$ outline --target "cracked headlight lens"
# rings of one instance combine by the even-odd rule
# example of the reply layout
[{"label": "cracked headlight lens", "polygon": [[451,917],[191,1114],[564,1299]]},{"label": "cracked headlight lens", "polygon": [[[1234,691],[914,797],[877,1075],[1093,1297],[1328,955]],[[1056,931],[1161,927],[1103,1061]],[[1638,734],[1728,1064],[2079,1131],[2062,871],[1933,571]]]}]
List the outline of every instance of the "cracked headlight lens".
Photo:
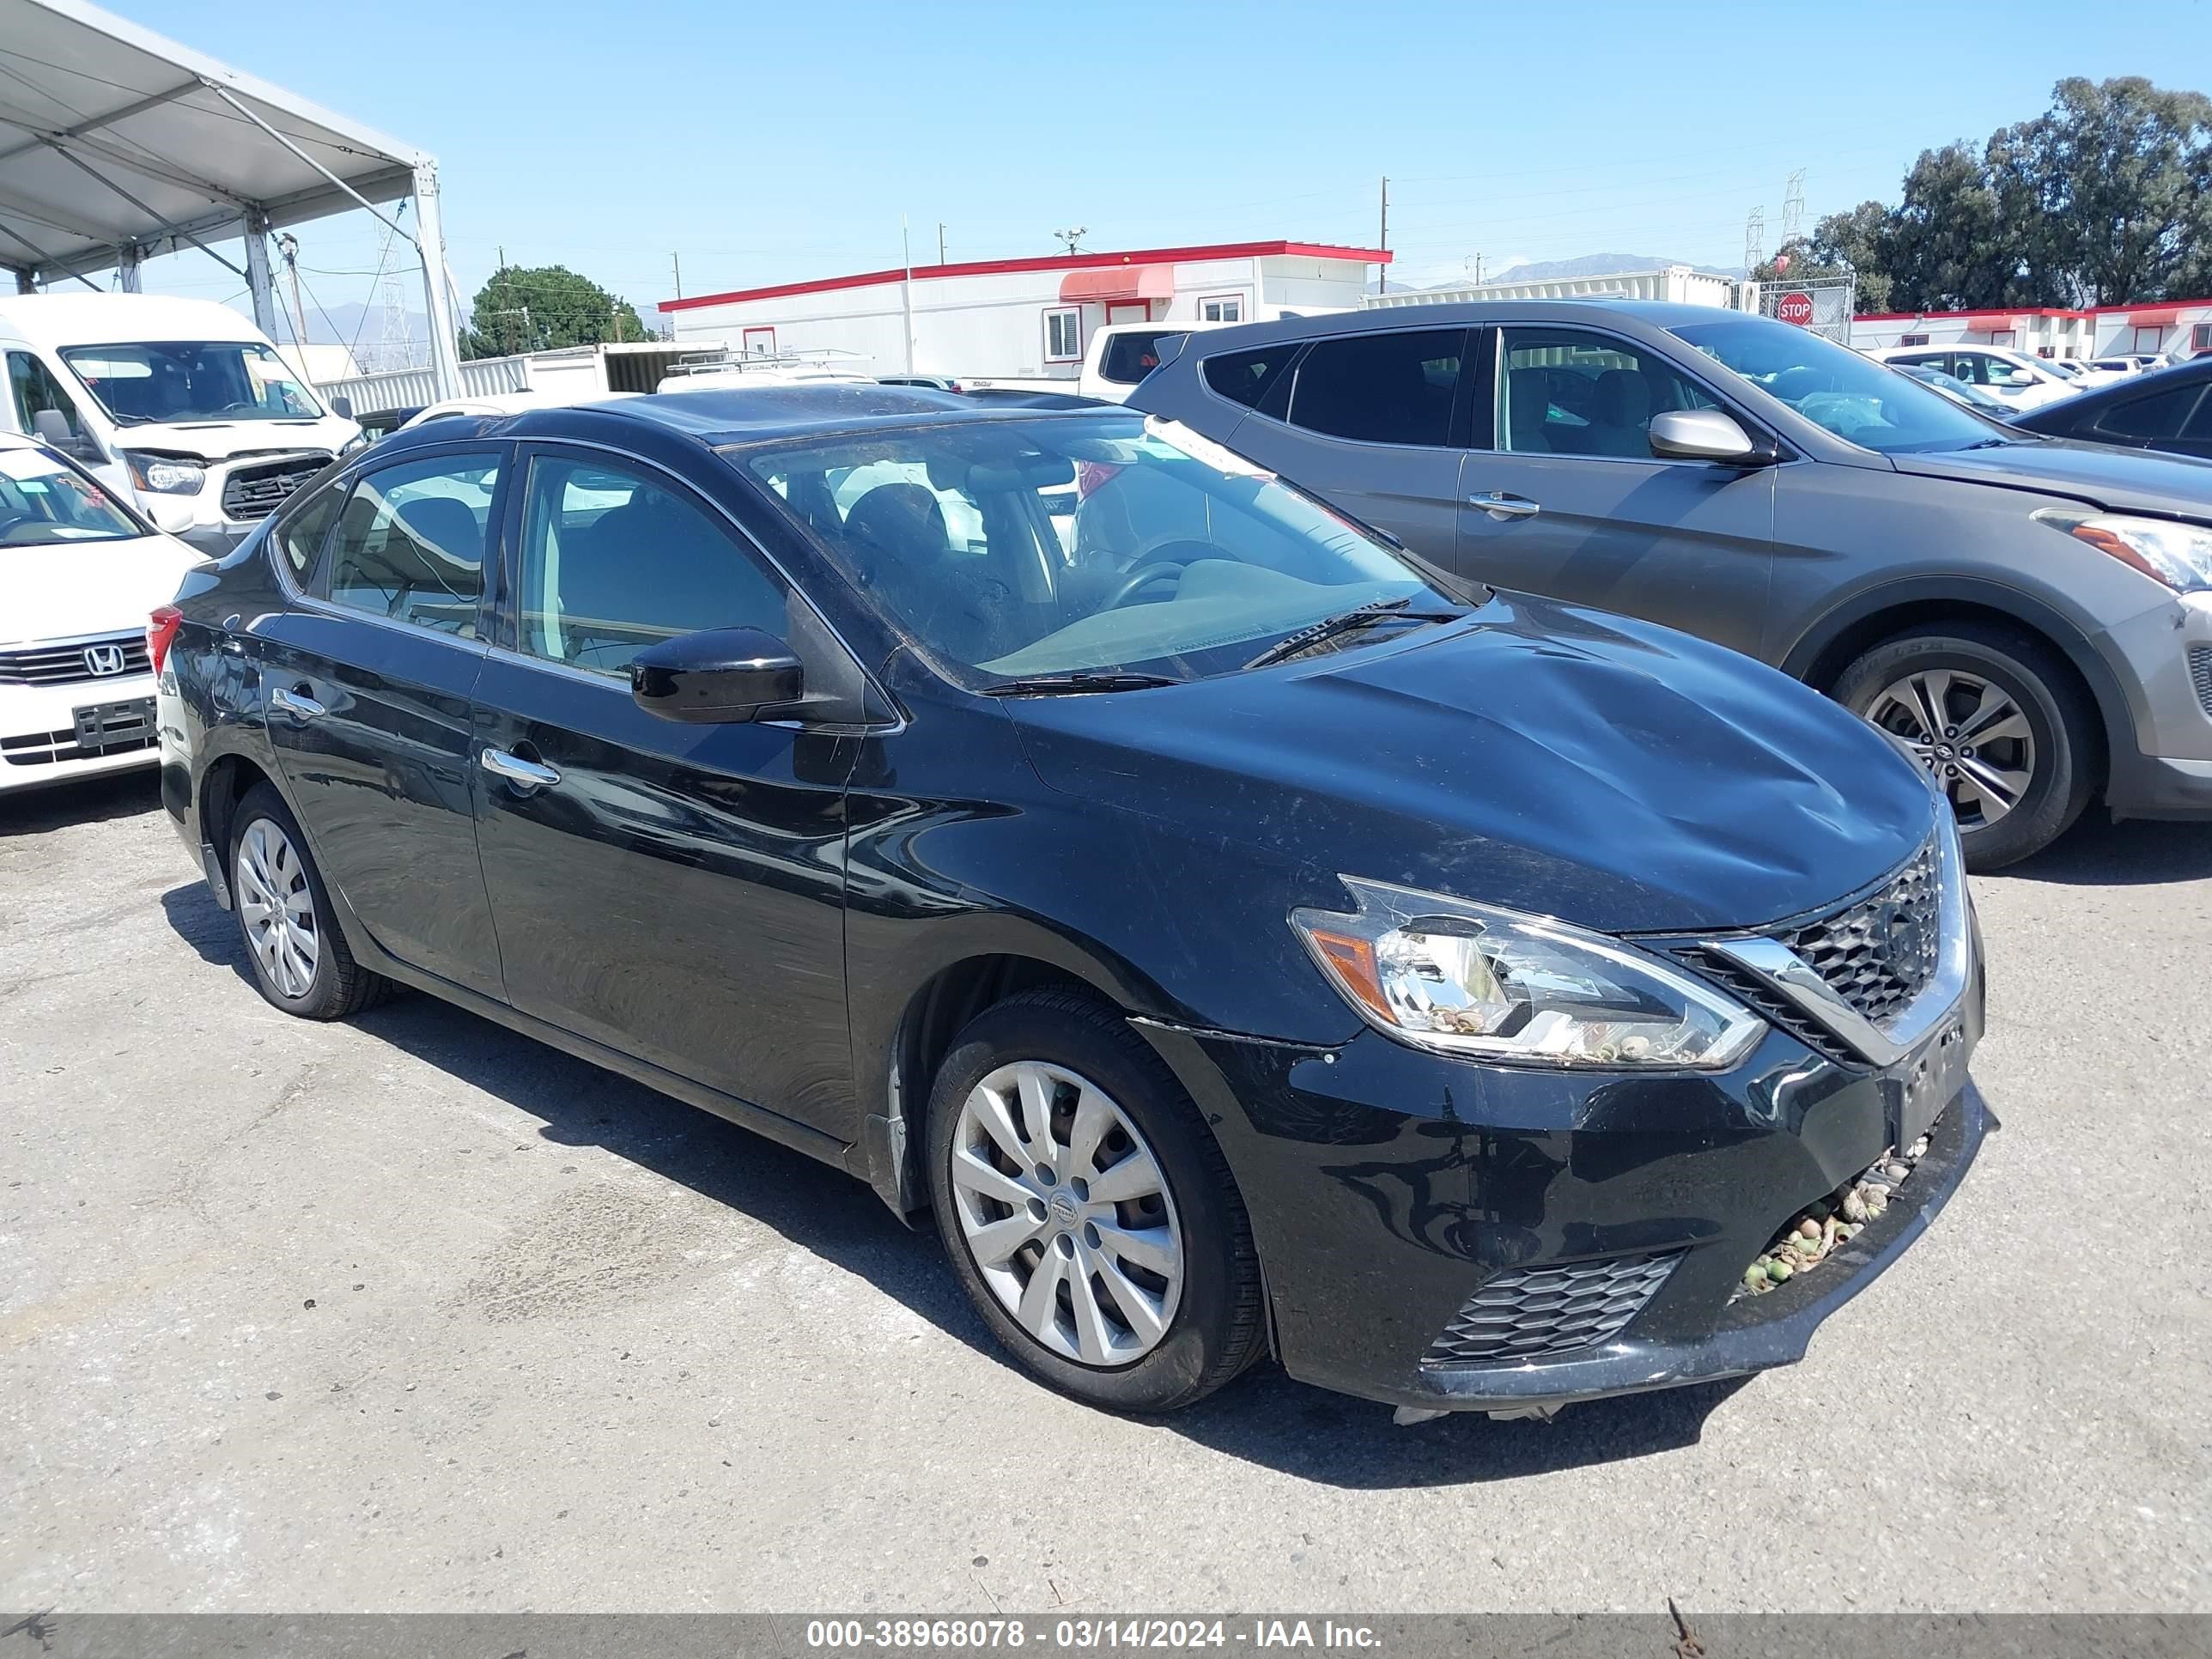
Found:
[{"label": "cracked headlight lens", "polygon": [[1290,920],[1325,973],[1370,1025],[1411,1046],[1474,1059],[1540,1066],[1719,1070],[1747,1054],[1765,1028],[1760,1018],[1715,988],[1628,945],[1544,917],[1345,876],[1340,878],[1358,907],[1349,914],[1302,908]]}]

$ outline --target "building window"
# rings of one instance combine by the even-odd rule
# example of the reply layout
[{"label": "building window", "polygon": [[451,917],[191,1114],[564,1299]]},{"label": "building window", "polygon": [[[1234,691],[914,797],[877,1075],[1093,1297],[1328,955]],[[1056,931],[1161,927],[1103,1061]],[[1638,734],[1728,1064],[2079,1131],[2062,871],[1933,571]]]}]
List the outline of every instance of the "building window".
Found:
[{"label": "building window", "polygon": [[1929,335],[1923,333],[1908,333],[1901,336],[1899,343],[1902,346],[1917,346],[1928,344],[1929,338]]},{"label": "building window", "polygon": [[770,356],[775,354],[775,333],[773,326],[749,326],[743,329],[741,343],[744,355],[747,356]]},{"label": "building window", "polygon": [[2191,353],[2212,352],[2212,324],[2196,324],[2191,328]]},{"label": "building window", "polygon": [[2142,355],[2157,355],[2162,348],[2163,329],[2156,326],[2135,326],[2132,331],[2132,353]]},{"label": "building window", "polygon": [[2014,331],[2009,329],[1990,330],[1990,343],[1996,346],[2009,348],[2014,345]]},{"label": "building window", "polygon": [[1047,362],[1068,362],[1079,361],[1082,356],[1079,307],[1048,309],[1044,313],[1044,356]]},{"label": "building window", "polygon": [[1240,293],[1200,296],[1199,301],[1199,313],[1200,320],[1218,323],[1238,323],[1244,320],[1243,295]]}]

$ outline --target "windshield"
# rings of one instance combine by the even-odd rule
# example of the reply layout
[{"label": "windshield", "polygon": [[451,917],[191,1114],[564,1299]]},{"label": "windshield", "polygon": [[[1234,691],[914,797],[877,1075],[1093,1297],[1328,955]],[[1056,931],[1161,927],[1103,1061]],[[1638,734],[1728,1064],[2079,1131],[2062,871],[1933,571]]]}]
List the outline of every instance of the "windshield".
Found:
[{"label": "windshield", "polygon": [[214,341],[109,344],[64,349],[60,356],[118,425],[261,420],[307,421],[323,417],[323,409],[290,368],[268,346],[252,342]]},{"label": "windshield", "polygon": [[1267,472],[1177,425],[1130,413],[957,422],[784,446],[744,456],[742,462],[829,550],[851,581],[952,677],[972,688],[1038,677],[1128,672],[1188,679],[1232,670],[1297,631],[1367,605],[1398,604],[1398,626],[1458,604],[1380,539]]},{"label": "windshield", "polygon": [[48,546],[67,542],[112,540],[135,538],[146,533],[99,484],[57,457],[33,447],[0,447],[0,548]]},{"label": "windshield", "polygon": [[1841,439],[1883,453],[1948,450],[1984,444],[2005,435],[2002,428],[1901,374],[1798,326],[1767,319],[1744,316],[1677,326],[1669,331]]}]

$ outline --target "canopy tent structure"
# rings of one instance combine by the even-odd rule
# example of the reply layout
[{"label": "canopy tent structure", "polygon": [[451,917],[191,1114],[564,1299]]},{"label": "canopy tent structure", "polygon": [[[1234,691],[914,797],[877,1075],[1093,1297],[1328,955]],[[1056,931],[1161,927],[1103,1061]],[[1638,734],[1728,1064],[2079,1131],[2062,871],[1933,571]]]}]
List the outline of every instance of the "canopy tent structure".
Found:
[{"label": "canopy tent structure", "polygon": [[[79,0],[0,0],[0,270],[13,270],[21,292],[71,283],[98,289],[89,273],[114,270],[117,288],[137,292],[140,262],[155,254],[198,247],[246,281],[258,326],[274,338],[278,317],[268,246],[270,231],[357,208],[369,211],[417,251],[422,268],[434,372],[442,398],[460,396],[455,312],[441,227],[435,158]],[[411,232],[386,209],[405,198],[415,206]],[[242,240],[243,267],[210,244]]]}]

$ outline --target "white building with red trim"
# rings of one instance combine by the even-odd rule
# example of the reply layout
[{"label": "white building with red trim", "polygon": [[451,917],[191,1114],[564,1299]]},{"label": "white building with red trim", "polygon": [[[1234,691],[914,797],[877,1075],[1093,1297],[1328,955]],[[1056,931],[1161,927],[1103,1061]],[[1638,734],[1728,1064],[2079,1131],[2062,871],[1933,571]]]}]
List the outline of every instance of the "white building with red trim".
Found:
[{"label": "white building with red trim", "polygon": [[1112,323],[1250,320],[1358,306],[1375,267],[1392,258],[1387,250],[1274,240],[914,266],[672,300],[659,306],[678,343],[724,343],[754,356],[827,351],[854,354],[852,367],[866,374],[1074,379],[1094,330]]},{"label": "white building with red trim", "polygon": [[2168,354],[2177,361],[2212,349],[2212,298],[2077,308],[2026,307],[1952,312],[1860,315],[1852,319],[1851,344],[1864,350],[1899,345],[1986,344],[2006,347],[2035,356],[2082,360],[2130,355]]}]

